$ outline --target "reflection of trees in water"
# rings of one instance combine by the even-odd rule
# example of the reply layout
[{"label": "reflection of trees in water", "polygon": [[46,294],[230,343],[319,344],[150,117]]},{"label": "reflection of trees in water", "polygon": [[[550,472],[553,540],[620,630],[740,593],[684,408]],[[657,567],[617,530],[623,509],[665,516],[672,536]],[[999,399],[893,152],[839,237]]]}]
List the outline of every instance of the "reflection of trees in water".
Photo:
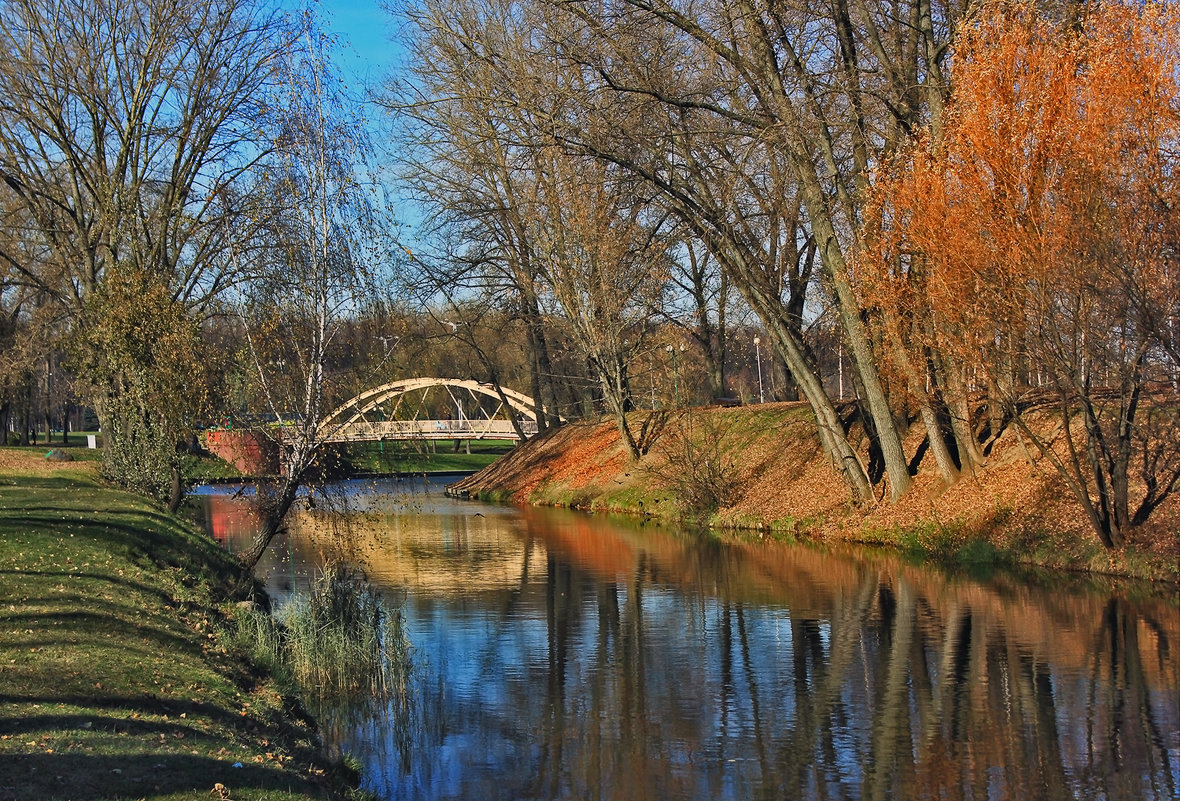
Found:
[{"label": "reflection of trees in water", "polygon": [[[836,595],[825,617],[809,617],[701,596],[687,602],[652,578],[659,570],[640,554],[632,574],[616,584],[549,556],[544,587],[545,658],[530,660],[527,679],[498,685],[484,699],[479,712],[493,733],[533,745],[514,755],[521,763],[467,776],[467,797],[605,797],[625,789],[628,799],[778,797],[784,790],[810,798],[1174,798],[1177,779],[1166,748],[1176,687],[1158,687],[1154,701],[1136,637],[1141,620],[1132,605],[1113,599],[1094,627],[1096,646],[1088,672],[1057,666],[969,603],[927,598],[915,585],[888,572],[868,569]],[[1155,675],[1176,673],[1167,645],[1152,652],[1162,662]],[[462,720],[473,710],[449,708],[445,713],[451,721]],[[479,777],[495,777],[496,786],[478,787]]]},{"label": "reflection of trees in water", "polygon": [[[1083,683],[1090,714],[1086,718],[1084,749],[1078,749],[1086,760],[1087,775],[1082,781],[1087,790],[1108,791],[1111,796],[1132,798],[1177,797],[1177,764],[1169,765],[1167,752],[1158,746],[1170,736],[1176,738],[1176,730],[1167,731],[1165,727],[1176,725],[1176,715],[1170,721],[1155,714],[1151,692],[1145,680],[1144,652],[1138,639],[1143,621],[1125,601],[1111,598],[1102,617],[1102,625],[1095,633],[1096,640],[1089,672]],[[1156,626],[1156,655],[1166,676],[1170,643]],[[1173,677],[1177,668],[1172,664]]]},{"label": "reflection of trees in water", "polygon": [[1174,610],[1094,595],[1044,592],[1002,577],[981,585],[877,557],[869,561],[810,551],[722,546],[714,541],[614,530],[580,516],[557,532],[533,523],[518,531],[490,518],[453,525],[444,545],[433,544],[426,521],[397,523],[397,538],[376,542],[387,574],[424,581],[418,613],[446,639],[448,626],[477,621],[477,634],[459,648],[464,664],[423,664],[402,725],[381,717],[332,719],[350,749],[380,772],[374,783],[396,795],[468,798],[913,798],[1176,798],[1177,701],[1180,681]]}]

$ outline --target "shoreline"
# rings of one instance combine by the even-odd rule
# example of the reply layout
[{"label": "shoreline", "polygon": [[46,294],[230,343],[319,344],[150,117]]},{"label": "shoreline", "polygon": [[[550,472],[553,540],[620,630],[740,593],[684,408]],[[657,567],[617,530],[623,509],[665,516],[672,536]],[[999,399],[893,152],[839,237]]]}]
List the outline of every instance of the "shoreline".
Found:
[{"label": "shoreline", "polygon": [[[947,487],[923,463],[916,466],[913,488],[895,504],[879,499],[859,506],[851,503],[845,486],[820,449],[809,410],[795,402],[740,407],[699,407],[666,413],[636,412],[631,414],[634,430],[655,428],[651,421],[659,414],[658,427],[639,462],[628,460],[615,425],[608,421],[571,423],[525,444],[487,468],[453,484],[447,494],[489,501],[610,512],[708,528],[721,536],[886,546],[923,558],[960,564],[991,563],[1180,584],[1180,496],[1173,495],[1137,530],[1130,546],[1114,552],[1102,547],[1077,503],[1048,464],[1034,457],[1012,428],[989,440],[987,465]],[[722,500],[701,511],[685,503],[703,488],[690,482],[702,463],[713,463],[713,481],[727,483]],[[921,433],[916,425],[906,443],[907,453],[919,453]],[[862,440],[862,458],[867,459],[867,443]]]},{"label": "shoreline", "polygon": [[99,479],[93,462],[53,463],[10,451],[0,452],[0,598],[0,632],[0,798],[210,797],[259,798],[288,801],[358,797],[358,773],[345,762],[332,762],[324,751],[317,727],[295,699],[282,694],[273,679],[252,662],[232,641],[233,604],[226,599],[237,572],[237,561],[189,521],[168,514],[138,496],[112,488]]},{"label": "shoreline", "polygon": [[[348,474],[331,479],[329,481],[342,481],[364,479],[389,479],[400,480],[418,478],[434,478],[438,477],[451,478],[467,477],[475,474],[478,470],[442,470],[438,471],[383,472],[367,471]],[[215,486],[252,483],[276,480],[276,476],[243,476],[239,477],[220,477],[195,479],[189,487],[189,491],[201,486]]]}]

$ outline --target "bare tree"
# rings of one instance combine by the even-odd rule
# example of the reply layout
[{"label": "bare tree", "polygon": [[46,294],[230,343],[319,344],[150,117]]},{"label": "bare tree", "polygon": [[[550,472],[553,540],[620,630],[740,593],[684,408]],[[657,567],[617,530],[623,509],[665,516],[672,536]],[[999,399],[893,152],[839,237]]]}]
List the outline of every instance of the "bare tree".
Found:
[{"label": "bare tree", "polygon": [[48,257],[31,263],[22,251],[6,247],[0,257],[24,282],[40,286],[77,313],[108,269],[127,266],[161,277],[174,296],[195,303],[212,297],[231,280],[228,262],[219,255],[235,210],[229,203],[237,183],[261,152],[256,122],[265,88],[273,78],[272,61],[285,45],[280,18],[264,4],[250,0],[160,2],[156,0],[65,0],[8,0],[0,17],[0,46],[7,53],[0,71],[0,169],[5,191],[24,208],[22,241],[35,243]]},{"label": "bare tree", "polygon": [[[900,497],[912,483],[900,436],[906,423],[903,405],[891,394],[880,369],[891,331],[904,332],[909,320],[884,321],[864,293],[854,257],[873,232],[862,223],[870,177],[920,125],[940,132],[949,82],[945,67],[949,44],[967,3],[912,0],[886,4],[841,0],[828,4],[655,0],[501,2],[497,0],[427,0],[420,13],[431,32],[428,72],[444,61],[451,74],[480,76],[476,83],[444,83],[447,92],[425,94],[418,114],[429,119],[436,101],[448,110],[437,117],[439,129],[476,118],[489,120],[481,138],[517,146],[550,140],[568,151],[591,156],[633,177],[655,203],[671,212],[706,249],[767,330],[800,393],[815,411],[821,442],[859,500],[870,499],[874,477],[848,432],[848,422],[824,392],[823,376],[803,334],[809,299],[825,302],[850,358],[871,456],[883,466],[892,499]],[[954,438],[961,459],[980,459],[958,364],[940,362],[930,373],[947,397],[922,412],[933,445]],[[953,458],[938,460],[949,480],[955,477]]]},{"label": "bare tree", "polygon": [[[617,18],[591,20],[580,14],[555,20],[542,17],[537,37],[547,44],[531,58],[545,60],[544,52],[557,51],[555,61],[577,72],[560,113],[550,113],[549,120],[555,136],[566,145],[603,159],[642,179],[658,193],[658,197],[711,252],[736,289],[761,320],[801,392],[815,410],[821,442],[858,500],[872,497],[868,472],[845,433],[845,423],[824,391],[815,359],[802,334],[803,313],[813,277],[817,247],[790,160],[778,141],[737,113],[722,113],[706,104],[706,97],[727,105],[750,102],[709,56],[694,51],[692,40],[660,21],[635,12],[620,13]],[[535,77],[539,94],[517,101],[552,108],[552,86]],[[666,55],[654,64],[635,54],[648,51]],[[533,66],[534,73],[551,73],[556,65]],[[704,65],[696,69],[678,69],[680,62]],[[527,80],[516,78],[513,85],[530,85]],[[679,103],[672,96],[689,98]]]},{"label": "bare tree", "polygon": [[688,235],[671,251],[672,265],[668,277],[670,288],[667,303],[659,311],[664,319],[687,332],[703,353],[709,400],[716,400],[726,396],[726,332],[731,303],[731,286],[726,273],[719,269],[711,253],[704,244]]},{"label": "bare tree", "polygon": [[654,310],[661,304],[669,267],[659,219],[646,219],[647,208],[636,196],[630,182],[599,162],[566,154],[556,147],[536,150],[537,192],[530,210],[529,230],[548,289],[571,326],[574,338],[598,383],[603,401],[615,420],[630,458],[639,459],[641,450],[626,417],[632,405],[629,369],[634,356],[641,348]]},{"label": "bare tree", "polygon": [[[865,420],[882,455],[894,499],[904,493],[911,483],[896,421],[877,368],[877,360],[850,264],[862,234],[860,218],[869,171],[918,122],[940,113],[945,86],[941,64],[956,10],[933,16],[929,0],[883,6],[843,0],[822,7],[793,2],[764,6],[746,1],[686,4],[659,0],[624,0],[607,11],[582,3],[561,3],[581,24],[561,32],[571,59],[598,72],[601,90],[634,94],[655,100],[673,113],[723,121],[745,141],[765,144],[781,161],[786,178],[793,184],[815,243],[824,279],[857,372],[867,414]],[[682,62],[700,66],[695,79],[675,80],[668,69],[657,69],[636,45],[640,35],[655,36]],[[795,353],[783,353],[794,373],[805,366]],[[804,391],[813,405],[823,406],[822,398]],[[757,173],[741,170],[737,175],[755,181]]]},{"label": "bare tree", "polygon": [[484,308],[513,314],[523,321],[528,336],[530,385],[541,430],[556,421],[557,389],[538,267],[527,229],[526,206],[535,190],[531,151],[537,135],[526,111],[502,103],[496,97],[501,74],[494,66],[494,54],[518,48],[517,31],[506,18],[500,25],[483,25],[479,14],[458,12],[446,3],[429,2],[404,12],[413,32],[407,41],[413,78],[390,85],[380,101],[396,115],[401,148],[396,157],[413,196],[427,212],[423,227],[424,240],[433,252],[415,259],[418,285],[430,293],[429,301],[460,297],[462,309]]},{"label": "bare tree", "polygon": [[259,488],[264,500],[264,522],[243,556],[244,568],[238,591],[248,588],[255,566],[280,528],[332,431],[321,427],[331,403],[330,360],[345,321],[377,287],[391,260],[384,233],[389,229],[368,186],[363,183],[369,146],[364,124],[330,63],[331,41],[321,30],[312,9],[303,9],[292,21],[300,34],[280,60],[283,80],[271,99],[266,120],[274,136],[273,155],[258,174],[267,196],[280,205],[270,236],[273,248],[234,301],[248,345],[251,370],[268,411],[277,425],[272,429],[280,450],[280,478]]},{"label": "bare tree", "polygon": [[[108,302],[137,303],[136,286],[159,314],[151,324],[174,324],[171,332],[188,337],[189,313],[203,308],[235,279],[225,244],[252,224],[237,201],[243,176],[267,148],[257,135],[262,97],[274,74],[272,64],[284,48],[284,29],[273,8],[259,0],[168,0],[8,0],[0,11],[0,179],[6,232],[0,239],[0,261],[11,283],[37,293],[75,330],[93,333],[103,322]],[[146,475],[163,463],[176,470],[173,419],[155,436],[133,443],[121,434],[144,431],[148,386],[161,368],[143,349],[129,345],[118,359],[105,359],[120,343],[80,342],[81,357],[93,379],[91,399],[107,432],[107,467],[118,461],[152,485],[160,478]],[[107,327],[106,333],[118,340],[134,332]],[[179,410],[173,403],[156,410],[166,416]],[[100,299],[100,290],[113,279],[112,291]],[[122,467],[111,474],[124,479]]]}]

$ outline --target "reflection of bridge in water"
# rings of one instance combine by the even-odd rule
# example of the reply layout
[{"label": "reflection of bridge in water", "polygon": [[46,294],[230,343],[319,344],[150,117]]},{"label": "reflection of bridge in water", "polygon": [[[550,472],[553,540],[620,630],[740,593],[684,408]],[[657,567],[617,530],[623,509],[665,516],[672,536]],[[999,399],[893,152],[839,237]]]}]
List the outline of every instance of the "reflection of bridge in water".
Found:
[{"label": "reflection of bridge in water", "polygon": [[[536,406],[532,398],[502,386],[472,380],[433,378],[413,378],[392,382],[359,394],[333,411],[319,424],[326,443],[336,443],[396,440],[418,440],[525,439],[537,433]],[[449,416],[442,419],[423,417],[442,406]],[[440,400],[436,395],[441,392],[447,396]]]}]

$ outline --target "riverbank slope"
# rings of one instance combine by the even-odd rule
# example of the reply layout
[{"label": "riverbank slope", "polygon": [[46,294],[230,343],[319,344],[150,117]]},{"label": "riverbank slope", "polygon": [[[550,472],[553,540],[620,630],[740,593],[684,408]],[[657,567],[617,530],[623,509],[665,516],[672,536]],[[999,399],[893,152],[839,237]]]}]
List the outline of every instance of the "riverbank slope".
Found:
[{"label": "riverbank slope", "polygon": [[[666,519],[697,519],[717,530],[758,532],[756,536],[879,543],[962,561],[1003,561],[1172,581],[1179,579],[1180,498],[1171,497],[1135,535],[1132,546],[1112,553],[1100,545],[1081,509],[1051,466],[1036,456],[1012,426],[987,445],[987,466],[946,488],[926,460],[916,459],[915,487],[895,505],[883,500],[860,506],[852,505],[843,482],[821,451],[810,410],[803,404],[779,403],[734,408],[698,408],[668,412],[635,412],[631,419],[646,453],[637,463],[628,460],[616,428],[609,422],[576,422],[526,444],[489,467],[453,486],[453,491],[487,499],[628,513]],[[906,445],[908,454],[923,454],[921,426],[914,426]],[[866,442],[861,443],[862,458],[869,464]]]},{"label": "riverbank slope", "polygon": [[109,488],[97,479],[94,462],[51,463],[24,450],[0,449],[0,714],[0,799],[212,798],[296,800],[333,797],[332,775],[339,775],[322,760],[314,728],[284,702],[266,676],[257,674],[222,634],[228,608],[218,603],[235,574],[236,562],[215,543],[178,518],[164,514],[136,496]]}]

